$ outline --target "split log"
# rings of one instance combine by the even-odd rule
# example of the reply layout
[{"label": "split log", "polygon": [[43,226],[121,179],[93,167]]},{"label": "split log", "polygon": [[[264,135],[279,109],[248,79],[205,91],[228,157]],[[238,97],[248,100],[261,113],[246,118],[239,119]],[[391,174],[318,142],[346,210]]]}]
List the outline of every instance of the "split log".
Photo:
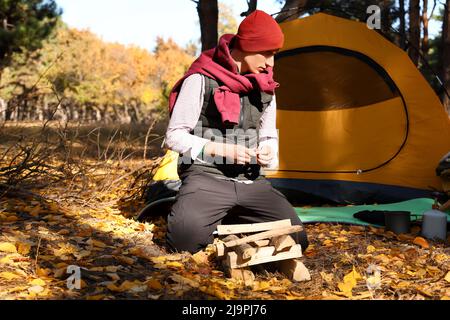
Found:
[{"label": "split log", "polygon": [[257,247],[263,247],[268,246],[270,245],[270,241],[269,239],[266,239],[262,240],[257,240],[251,243],[252,244]]},{"label": "split log", "polygon": [[296,245],[296,243],[294,239],[289,235],[285,235],[281,236],[272,238],[271,243],[271,245],[275,247],[275,251],[279,252],[289,248],[295,245]]},{"label": "split log", "polygon": [[[248,261],[243,262],[239,261],[239,257],[235,252],[231,251],[227,253],[227,261],[228,265],[232,268],[242,268],[251,266],[261,264],[278,261],[289,259],[293,259],[302,257],[302,251],[300,245],[295,245],[288,251],[279,253],[275,255],[268,255],[269,251],[265,251],[263,256],[263,250],[259,256],[254,256]],[[274,247],[266,247],[271,249],[269,250],[274,250]],[[264,247],[259,249],[265,249]]]},{"label": "split log", "polygon": [[276,229],[287,227],[291,226],[291,219],[287,219],[278,221],[262,223],[248,224],[224,225],[217,226],[218,235],[226,235],[237,234],[248,233],[259,232]]},{"label": "split log", "polygon": [[311,280],[311,277],[309,271],[299,259],[292,259],[290,260],[286,260],[277,262],[279,271],[283,273],[285,275],[290,279],[298,282]]},{"label": "split log", "polygon": [[302,226],[295,225],[297,226],[293,226],[284,228],[276,229],[256,234],[239,239],[225,242],[225,247],[229,248],[233,247],[247,243],[253,242],[257,240],[270,239],[270,238],[279,236],[286,235],[302,231],[303,230]]}]

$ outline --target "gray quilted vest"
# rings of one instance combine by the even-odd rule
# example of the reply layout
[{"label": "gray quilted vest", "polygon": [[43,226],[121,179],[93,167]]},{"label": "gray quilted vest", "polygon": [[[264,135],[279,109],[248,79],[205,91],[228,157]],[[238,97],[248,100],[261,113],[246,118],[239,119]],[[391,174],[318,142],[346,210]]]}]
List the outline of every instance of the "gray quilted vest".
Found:
[{"label": "gray quilted vest", "polygon": [[[218,82],[208,77],[204,76],[205,82],[205,90],[204,101],[198,123],[190,133],[215,142],[231,144],[240,144],[250,148],[257,148],[259,135],[260,120],[262,115],[271,102],[273,97],[272,95],[257,91],[253,91],[245,95],[241,95],[241,107],[239,124],[223,124],[221,116],[215,104],[213,94],[215,89],[219,86]],[[195,161],[191,159],[190,155],[180,155],[178,173],[181,178],[192,172],[204,172],[241,180],[256,180],[264,176],[264,172],[260,165],[256,164],[256,159],[252,159],[252,163],[245,165],[229,164],[226,159],[220,158],[203,157],[201,161],[197,159]]]}]

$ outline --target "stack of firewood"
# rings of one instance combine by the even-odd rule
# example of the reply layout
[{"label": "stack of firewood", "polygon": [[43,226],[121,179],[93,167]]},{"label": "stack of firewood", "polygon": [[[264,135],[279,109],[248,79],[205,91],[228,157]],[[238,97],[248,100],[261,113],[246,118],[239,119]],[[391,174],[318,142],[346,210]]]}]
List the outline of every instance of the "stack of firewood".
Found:
[{"label": "stack of firewood", "polygon": [[219,236],[214,242],[217,256],[221,261],[229,276],[236,279],[243,280],[248,286],[253,283],[255,276],[249,267],[256,266],[263,266],[269,263],[273,268],[274,264],[278,271],[284,274],[290,279],[294,281],[306,281],[311,279],[309,272],[300,259],[302,256],[301,246],[289,235],[303,230],[301,226],[292,226],[290,220],[282,220],[273,222],[253,224],[233,225],[218,225],[216,234]]}]

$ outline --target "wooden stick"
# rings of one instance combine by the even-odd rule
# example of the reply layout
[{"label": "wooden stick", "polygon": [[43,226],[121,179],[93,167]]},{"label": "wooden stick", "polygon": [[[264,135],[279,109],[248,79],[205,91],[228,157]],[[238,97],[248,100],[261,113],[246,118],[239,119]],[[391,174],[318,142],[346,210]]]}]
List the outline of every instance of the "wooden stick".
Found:
[{"label": "wooden stick", "polygon": [[257,247],[263,247],[268,246],[270,245],[270,241],[269,239],[266,239],[262,240],[257,240],[253,242],[252,243]]},{"label": "wooden stick", "polygon": [[297,226],[294,226],[278,229],[268,231],[249,236],[236,240],[225,242],[225,246],[228,248],[233,247],[244,244],[245,243],[253,242],[257,240],[261,240],[283,235],[290,234],[302,231],[303,230],[302,226],[295,225]]},{"label": "wooden stick", "polygon": [[219,235],[223,235],[236,234],[246,233],[259,232],[287,227],[291,226],[291,219],[287,219],[278,221],[262,223],[248,224],[224,225],[217,226],[217,230]]},{"label": "wooden stick", "polygon": [[230,235],[221,240],[216,240],[216,244],[215,242],[216,247],[216,251],[217,257],[222,257],[225,255],[226,251],[226,249],[224,243],[225,242],[239,239],[240,238],[235,235]]},{"label": "wooden stick", "polygon": [[[262,247],[256,249],[254,254],[248,257],[249,256],[243,257],[238,251],[234,251],[236,252],[238,257],[237,261],[240,265],[241,264],[250,260],[255,260],[263,258],[268,256],[272,256],[275,252],[275,248],[273,247]],[[241,246],[239,246],[235,248],[239,248]]]},{"label": "wooden stick", "polygon": [[255,265],[272,262],[289,259],[300,258],[302,255],[301,245],[294,245],[290,251],[284,252],[274,255],[267,256],[267,255],[263,256],[253,257],[248,261],[239,263],[238,259],[238,255],[232,251],[228,252],[227,257],[227,261],[228,265],[232,268],[242,268],[250,266]]},{"label": "wooden stick", "polygon": [[237,254],[244,260],[248,260],[258,252],[258,248],[253,247],[249,244],[246,243],[238,246],[234,249]]}]

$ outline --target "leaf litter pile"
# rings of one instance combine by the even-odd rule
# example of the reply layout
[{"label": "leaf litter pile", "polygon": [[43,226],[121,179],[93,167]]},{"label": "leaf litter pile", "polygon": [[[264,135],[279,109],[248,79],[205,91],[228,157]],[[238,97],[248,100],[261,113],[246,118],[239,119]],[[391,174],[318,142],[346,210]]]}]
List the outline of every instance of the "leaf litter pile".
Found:
[{"label": "leaf litter pile", "polygon": [[[315,299],[423,299],[450,300],[450,249],[448,244],[428,241],[420,237],[420,227],[413,227],[411,234],[398,236],[379,228],[329,224],[306,225],[311,245],[302,258],[312,277],[311,282],[293,283],[280,274],[259,270],[252,288],[239,281],[227,278],[217,263],[211,246],[196,254],[182,253],[169,253],[165,248],[166,221],[164,217],[158,217],[146,223],[139,223],[134,219],[144,203],[137,197],[130,197],[138,171],[132,169],[138,165],[131,160],[118,165],[110,164],[112,169],[94,172],[87,185],[94,186],[118,177],[108,188],[86,188],[86,181],[78,186],[75,178],[72,182],[72,190],[77,194],[76,201],[68,198],[62,201],[53,195],[65,193],[68,185],[53,186],[39,196],[2,197],[0,201],[0,299],[86,299],[90,300],[137,299],[264,299],[290,300]],[[72,274],[70,266],[76,266],[80,272],[79,288],[68,287]]]}]

